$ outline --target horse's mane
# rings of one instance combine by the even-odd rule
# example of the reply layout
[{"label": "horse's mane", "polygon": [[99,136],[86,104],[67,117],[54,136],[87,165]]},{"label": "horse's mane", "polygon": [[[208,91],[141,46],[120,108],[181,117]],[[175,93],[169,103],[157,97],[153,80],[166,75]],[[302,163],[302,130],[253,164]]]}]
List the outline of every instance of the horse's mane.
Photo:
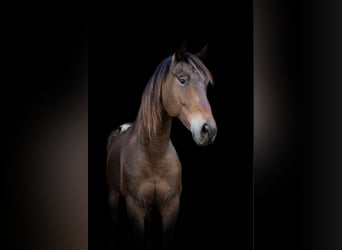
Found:
[{"label": "horse's mane", "polygon": [[[141,135],[145,132],[150,139],[156,134],[158,129],[158,125],[161,124],[162,116],[162,102],[161,98],[162,92],[162,85],[163,81],[165,81],[169,71],[172,60],[172,55],[163,60],[157,67],[153,74],[149,80],[145,88],[142,96],[140,108],[137,116],[135,124],[138,134]],[[188,63],[198,71],[202,73],[208,79],[211,84],[213,84],[213,78],[210,72],[200,59],[196,56],[187,52],[186,52],[183,59],[180,63]]]}]

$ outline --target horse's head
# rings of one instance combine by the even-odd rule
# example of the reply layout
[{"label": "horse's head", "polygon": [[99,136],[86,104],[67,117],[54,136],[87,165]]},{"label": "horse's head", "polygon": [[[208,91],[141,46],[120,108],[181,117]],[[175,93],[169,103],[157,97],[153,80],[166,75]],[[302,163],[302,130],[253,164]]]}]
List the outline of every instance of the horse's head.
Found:
[{"label": "horse's head", "polygon": [[185,47],[181,47],[172,57],[168,75],[162,89],[162,97],[164,109],[172,117],[178,117],[181,121],[192,133],[193,138],[197,145],[207,145],[213,142],[217,133],[216,123],[211,110],[211,107],[207,98],[207,87],[209,83],[213,83],[212,77],[209,71],[200,58],[203,53],[206,49],[206,47],[196,54],[191,54],[185,51]]}]

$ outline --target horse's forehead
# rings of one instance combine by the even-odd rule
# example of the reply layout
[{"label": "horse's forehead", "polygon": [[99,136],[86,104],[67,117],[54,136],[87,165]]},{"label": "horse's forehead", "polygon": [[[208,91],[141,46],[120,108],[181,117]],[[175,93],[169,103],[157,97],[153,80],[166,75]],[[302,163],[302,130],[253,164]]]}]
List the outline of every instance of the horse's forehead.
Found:
[{"label": "horse's forehead", "polygon": [[188,63],[184,62],[181,62],[174,65],[174,70],[179,71],[183,70],[184,71],[189,71],[191,70],[193,66]]},{"label": "horse's forehead", "polygon": [[183,72],[187,73],[192,76],[192,77],[196,79],[196,78],[201,79],[206,79],[206,77],[204,73],[199,71],[200,70],[193,65],[189,63],[183,62],[182,63],[176,64],[174,70],[176,73]]}]

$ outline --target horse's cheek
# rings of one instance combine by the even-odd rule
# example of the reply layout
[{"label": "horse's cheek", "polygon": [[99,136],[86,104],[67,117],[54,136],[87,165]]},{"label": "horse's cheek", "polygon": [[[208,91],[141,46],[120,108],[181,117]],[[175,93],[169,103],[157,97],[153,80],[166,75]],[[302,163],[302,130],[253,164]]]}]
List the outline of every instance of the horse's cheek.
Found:
[{"label": "horse's cheek", "polygon": [[176,97],[172,94],[174,92],[168,91],[170,92],[166,92],[164,96],[164,100],[163,105],[164,103],[164,108],[168,114],[172,117],[175,117],[179,115],[180,111],[180,105],[176,102],[175,101]]}]

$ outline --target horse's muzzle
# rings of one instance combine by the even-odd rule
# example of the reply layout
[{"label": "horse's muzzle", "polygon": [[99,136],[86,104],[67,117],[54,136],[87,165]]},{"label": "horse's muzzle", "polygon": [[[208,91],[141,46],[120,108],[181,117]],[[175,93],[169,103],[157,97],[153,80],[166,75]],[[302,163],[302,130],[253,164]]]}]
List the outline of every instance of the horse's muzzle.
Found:
[{"label": "horse's muzzle", "polygon": [[197,145],[201,146],[205,146],[213,143],[216,137],[217,133],[217,129],[216,125],[211,125],[207,123],[205,123],[200,127],[199,131],[192,131],[193,138]]}]

